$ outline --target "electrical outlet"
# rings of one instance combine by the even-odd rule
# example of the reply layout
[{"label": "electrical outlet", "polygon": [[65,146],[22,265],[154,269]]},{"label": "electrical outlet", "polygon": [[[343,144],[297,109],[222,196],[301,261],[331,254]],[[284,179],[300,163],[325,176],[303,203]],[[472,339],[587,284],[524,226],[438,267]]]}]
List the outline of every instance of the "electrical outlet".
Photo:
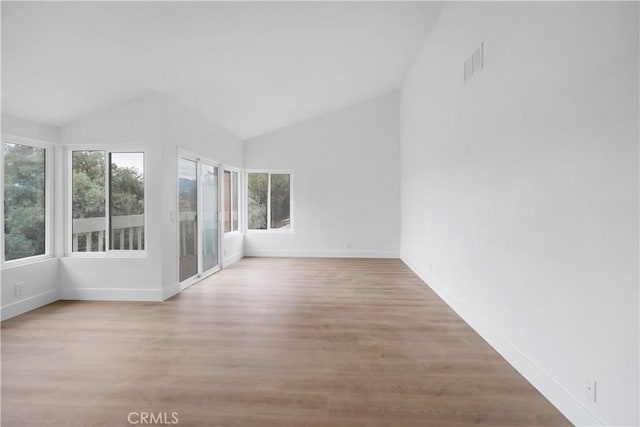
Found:
[{"label": "electrical outlet", "polygon": [[352,247],[352,243],[351,242],[347,242],[346,244],[346,248],[350,249]]},{"label": "electrical outlet", "polygon": [[15,285],[15,296],[22,296],[23,294],[23,286],[24,282],[20,282]]},{"label": "electrical outlet", "polygon": [[432,263],[429,263],[428,265],[428,269],[430,273],[432,272],[433,268]]},{"label": "electrical outlet", "polygon": [[588,378],[586,381],[585,389],[587,398],[590,402],[596,403],[597,401],[597,383],[594,379]]}]

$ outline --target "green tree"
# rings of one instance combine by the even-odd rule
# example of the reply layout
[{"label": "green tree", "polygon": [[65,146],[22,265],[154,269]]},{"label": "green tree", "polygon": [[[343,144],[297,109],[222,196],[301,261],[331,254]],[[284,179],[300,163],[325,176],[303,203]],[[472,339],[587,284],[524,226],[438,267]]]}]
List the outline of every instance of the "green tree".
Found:
[{"label": "green tree", "polygon": [[6,143],[4,149],[4,222],[5,244],[5,260],[12,260],[46,253],[45,251],[45,149],[17,144]]},{"label": "green tree", "polygon": [[248,175],[248,225],[249,229],[267,229],[267,214],[268,180],[268,174],[264,173],[252,173]]},{"label": "green tree", "polygon": [[[19,144],[6,143],[4,147],[4,162],[5,260],[12,260],[45,253],[45,149]],[[105,218],[105,175],[106,155],[105,151],[74,151],[72,155],[72,219]],[[111,168],[111,196],[110,203],[112,216],[144,214],[144,178],[141,171],[131,167],[122,167],[112,163]],[[97,245],[97,234],[92,239]],[[83,240],[78,246],[87,245]]]},{"label": "green tree", "polygon": [[142,174],[136,169],[128,167],[120,167],[115,164],[111,164],[111,192],[110,207],[112,216],[131,215],[144,214],[144,180]]},{"label": "green tree", "polygon": [[271,174],[271,219],[271,228],[280,228],[288,225],[290,220],[290,174]]},{"label": "green tree", "polygon": [[[248,177],[248,225],[250,229],[267,229],[267,221],[270,221],[270,228],[281,228],[289,225],[290,217],[290,173],[282,174],[250,173]],[[267,218],[267,210],[269,196],[270,198],[270,218]],[[270,195],[269,192],[269,177],[270,179]]]},{"label": "green tree", "polygon": [[[73,187],[72,210],[74,219],[104,217],[105,213],[105,151],[74,151],[72,164],[73,174]],[[128,167],[122,167],[112,162],[111,166],[110,201],[111,215],[116,216],[140,214],[144,213],[144,178],[141,172],[134,168]]]},{"label": "green tree", "polygon": [[99,218],[105,216],[105,151],[74,151],[72,155],[72,219],[91,218]]}]

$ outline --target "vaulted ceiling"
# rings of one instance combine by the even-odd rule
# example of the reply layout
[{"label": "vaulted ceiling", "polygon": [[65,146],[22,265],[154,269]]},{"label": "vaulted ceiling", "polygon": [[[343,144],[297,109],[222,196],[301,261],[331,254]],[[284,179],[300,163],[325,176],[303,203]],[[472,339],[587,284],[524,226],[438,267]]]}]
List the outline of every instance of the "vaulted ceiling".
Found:
[{"label": "vaulted ceiling", "polygon": [[442,3],[432,2],[10,2],[2,1],[2,107],[4,113],[44,123],[59,126],[150,92],[167,93],[242,138],[249,138],[380,94],[399,86],[439,12]]}]

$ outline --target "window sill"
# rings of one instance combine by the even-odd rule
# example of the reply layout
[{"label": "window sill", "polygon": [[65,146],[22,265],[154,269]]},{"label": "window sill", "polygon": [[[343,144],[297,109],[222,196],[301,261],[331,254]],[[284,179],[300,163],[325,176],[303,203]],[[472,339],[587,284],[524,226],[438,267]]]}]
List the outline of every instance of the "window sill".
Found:
[{"label": "window sill", "polygon": [[26,266],[43,262],[55,259],[54,255],[44,254],[46,255],[41,255],[25,258],[9,261],[2,262],[2,266],[1,270],[7,270],[18,267]]},{"label": "window sill", "polygon": [[100,252],[74,252],[66,254],[64,258],[74,258],[97,259],[144,259],[148,258],[148,254],[146,250],[140,251],[116,251]]},{"label": "window sill", "polygon": [[230,232],[225,232],[224,235],[224,240],[240,236],[243,234],[239,231],[232,231]]},{"label": "window sill", "polygon": [[291,228],[287,228],[289,229],[279,229],[257,230],[247,230],[246,233],[249,234],[294,234],[294,230]]}]

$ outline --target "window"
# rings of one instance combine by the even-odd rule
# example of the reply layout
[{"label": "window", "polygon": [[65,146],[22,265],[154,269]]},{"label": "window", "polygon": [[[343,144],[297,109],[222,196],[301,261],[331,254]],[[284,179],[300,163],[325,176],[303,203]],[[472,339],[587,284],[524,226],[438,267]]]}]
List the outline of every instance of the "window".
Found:
[{"label": "window", "polygon": [[291,174],[287,172],[283,173],[256,172],[248,173],[247,211],[248,215],[247,221],[249,230],[264,230],[291,229]]},{"label": "window", "polygon": [[49,213],[48,202],[48,149],[25,143],[15,143],[5,141],[3,154],[4,174],[4,248],[3,257],[4,261],[11,261],[44,255],[48,255],[48,217]]},{"label": "window", "polygon": [[71,152],[72,185],[71,210],[71,252],[103,252],[110,250],[140,251],[145,249],[145,235],[144,212],[145,208],[144,161],[144,152],[110,152],[102,150],[81,150]]},{"label": "window", "polygon": [[223,192],[224,196],[224,233],[228,232],[239,231],[239,227],[238,204],[239,200],[238,189],[239,188],[238,181],[238,172],[234,171],[224,170],[224,188]]}]

